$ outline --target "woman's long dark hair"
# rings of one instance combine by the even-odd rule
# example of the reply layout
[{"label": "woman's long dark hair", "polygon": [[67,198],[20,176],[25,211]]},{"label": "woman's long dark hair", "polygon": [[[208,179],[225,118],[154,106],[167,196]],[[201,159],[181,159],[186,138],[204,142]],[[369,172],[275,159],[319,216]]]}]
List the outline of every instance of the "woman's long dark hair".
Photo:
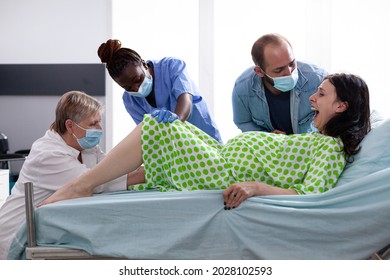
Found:
[{"label": "woman's long dark hair", "polygon": [[367,85],[363,79],[358,76],[352,74],[339,73],[329,75],[325,78],[335,87],[338,100],[348,104],[347,108],[344,112],[336,114],[325,126],[324,131],[326,135],[340,138],[344,145],[344,151],[348,160],[360,150],[360,143],[371,128],[370,119],[369,90]]}]

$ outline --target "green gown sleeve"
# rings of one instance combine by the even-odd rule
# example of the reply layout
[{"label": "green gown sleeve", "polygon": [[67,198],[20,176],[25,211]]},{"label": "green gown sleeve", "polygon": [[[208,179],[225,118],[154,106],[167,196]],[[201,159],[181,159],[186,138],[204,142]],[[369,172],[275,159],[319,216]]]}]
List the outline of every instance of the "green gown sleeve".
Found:
[{"label": "green gown sleeve", "polygon": [[346,162],[342,143],[340,139],[329,137],[322,137],[316,145],[306,176],[301,184],[293,184],[290,188],[295,190],[300,194],[306,194],[323,193],[334,187],[345,166]]}]

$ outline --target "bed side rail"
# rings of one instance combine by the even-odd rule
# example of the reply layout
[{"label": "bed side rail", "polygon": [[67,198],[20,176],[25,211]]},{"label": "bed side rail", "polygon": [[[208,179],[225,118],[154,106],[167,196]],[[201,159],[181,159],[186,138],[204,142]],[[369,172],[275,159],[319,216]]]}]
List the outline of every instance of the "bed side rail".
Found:
[{"label": "bed side rail", "polygon": [[34,197],[33,182],[28,182],[24,184],[25,190],[25,203],[26,217],[27,235],[27,239],[26,258],[29,259],[114,259],[116,258],[101,256],[94,256],[82,250],[67,248],[45,247],[41,247],[37,246],[36,241],[35,213],[34,210]]},{"label": "bed side rail", "polygon": [[27,233],[27,243],[28,243],[27,247],[34,247],[36,246],[35,225],[34,202],[34,198],[33,183],[31,182],[27,182],[24,184],[25,190],[25,202]]}]

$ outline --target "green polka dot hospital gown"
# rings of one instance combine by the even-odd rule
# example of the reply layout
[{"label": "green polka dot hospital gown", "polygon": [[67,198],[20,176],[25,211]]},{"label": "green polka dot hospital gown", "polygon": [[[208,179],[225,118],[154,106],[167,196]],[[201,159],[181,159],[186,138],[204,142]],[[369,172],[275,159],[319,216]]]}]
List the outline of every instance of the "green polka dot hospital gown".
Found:
[{"label": "green polka dot hospital gown", "polygon": [[235,182],[251,182],[256,181],[283,188],[296,190],[299,194],[322,193],[334,187],[346,163],[341,140],[314,132],[305,134],[287,135],[259,132],[248,132],[242,133],[230,140],[224,146],[196,127],[187,122],[175,121],[171,123],[159,123],[149,115],[145,115],[142,128],[142,151],[145,170],[146,184],[135,186],[134,191],[158,187],[162,191],[204,190],[225,189]]}]

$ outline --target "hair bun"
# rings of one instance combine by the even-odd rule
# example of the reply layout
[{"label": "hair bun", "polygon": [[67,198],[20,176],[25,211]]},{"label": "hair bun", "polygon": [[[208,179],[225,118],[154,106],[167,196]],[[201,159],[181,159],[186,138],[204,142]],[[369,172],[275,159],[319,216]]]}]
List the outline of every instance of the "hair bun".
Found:
[{"label": "hair bun", "polygon": [[110,64],[111,61],[114,54],[120,49],[121,49],[121,43],[119,40],[113,39],[108,39],[106,43],[102,43],[98,49],[97,53],[102,63]]}]

